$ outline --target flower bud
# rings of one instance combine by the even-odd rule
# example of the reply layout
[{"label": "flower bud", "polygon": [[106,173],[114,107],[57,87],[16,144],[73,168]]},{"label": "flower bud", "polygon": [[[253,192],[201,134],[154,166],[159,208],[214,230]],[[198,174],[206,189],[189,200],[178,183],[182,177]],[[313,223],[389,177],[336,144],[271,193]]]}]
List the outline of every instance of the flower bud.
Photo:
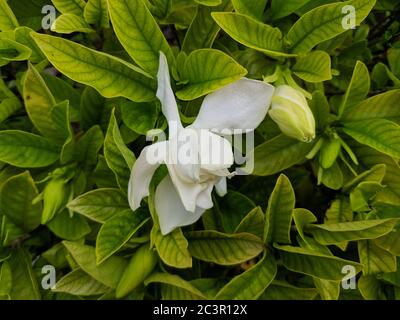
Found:
[{"label": "flower bud", "polygon": [[57,213],[65,206],[68,201],[70,194],[70,187],[68,183],[64,179],[60,178],[52,178],[47,184],[43,191],[43,199],[44,203],[41,223],[45,224],[51,220],[52,220],[56,213]]},{"label": "flower bud", "polygon": [[303,93],[287,85],[282,85],[277,87],[273,96],[271,107],[269,111],[270,116],[278,125],[284,134],[291,137],[304,142],[311,142],[315,137],[315,120],[312,112]]},{"label": "flower bud", "polygon": [[116,290],[116,299],[121,298],[125,296],[131,292],[144,282],[145,279],[150,275],[154,268],[156,264],[158,259],[156,253],[150,248],[148,243],[141,246],[133,255],[119,282],[118,286]]}]

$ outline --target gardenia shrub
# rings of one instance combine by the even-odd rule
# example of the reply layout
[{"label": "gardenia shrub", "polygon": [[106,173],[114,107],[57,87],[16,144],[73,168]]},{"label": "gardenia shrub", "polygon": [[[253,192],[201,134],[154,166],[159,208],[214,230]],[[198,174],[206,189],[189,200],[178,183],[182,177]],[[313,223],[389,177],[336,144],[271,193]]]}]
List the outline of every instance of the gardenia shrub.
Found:
[{"label": "gardenia shrub", "polygon": [[0,0],[0,299],[151,299],[243,299],[279,300],[396,299],[400,297],[400,271],[397,264],[400,253],[400,3],[386,0],[61,0]]}]

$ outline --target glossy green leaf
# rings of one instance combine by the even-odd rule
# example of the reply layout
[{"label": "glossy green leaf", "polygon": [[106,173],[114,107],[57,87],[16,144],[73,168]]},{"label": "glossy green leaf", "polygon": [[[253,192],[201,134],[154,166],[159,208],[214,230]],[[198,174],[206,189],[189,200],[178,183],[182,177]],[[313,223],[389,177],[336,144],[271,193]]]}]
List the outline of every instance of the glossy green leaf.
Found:
[{"label": "glossy green leaf", "polygon": [[287,54],[283,53],[283,37],[281,31],[277,28],[275,28],[257,21],[250,17],[239,13],[212,13],[212,16],[219,26],[230,36],[235,40],[248,47],[262,52],[270,56],[287,56]]},{"label": "glossy green leaf", "polygon": [[61,278],[56,284],[56,288],[52,290],[55,292],[62,292],[67,293],[78,296],[92,296],[99,295],[105,293],[111,289],[103,284],[99,282],[86,273],[80,269],[75,269]]},{"label": "glossy green leaf", "polygon": [[110,55],[87,48],[74,42],[56,37],[34,33],[31,35],[49,60],[57,69],[70,78],[76,81],[93,87],[105,97],[109,98],[122,96],[138,102],[147,101],[151,101],[155,99],[155,82],[144,74],[141,70],[126,62]]},{"label": "glossy green leaf", "polygon": [[98,265],[102,263],[121,248],[149,219],[149,216],[147,211],[139,208],[138,210],[134,212],[126,210],[119,213],[107,220],[102,226],[97,236],[96,247],[96,257]]},{"label": "glossy green leaf", "polygon": [[354,266],[357,272],[361,270],[361,265],[355,262],[328,255],[325,255],[319,252],[308,249],[298,247],[274,245],[279,251],[284,266],[288,269],[292,271],[312,276],[317,278],[329,280],[342,280],[345,274],[342,272],[342,268],[347,265]]},{"label": "glossy green leaf", "polygon": [[38,191],[32,178],[28,171],[21,174],[16,175],[7,180],[1,187],[0,198],[0,211],[5,213],[16,225],[28,232],[32,231],[40,225],[42,209],[41,202],[34,204],[32,202],[38,195]]},{"label": "glossy green leaf", "polygon": [[156,105],[153,103],[137,103],[129,101],[125,101],[120,105],[121,111],[122,119],[125,125],[132,130],[140,134],[145,135],[152,129],[155,127],[159,112]]},{"label": "glossy green leaf", "polygon": [[214,41],[220,29],[210,14],[215,11],[215,12],[232,11],[232,3],[228,0],[223,0],[221,5],[214,7],[202,6],[198,6],[196,14],[192,21],[186,34],[182,46],[182,51],[188,54],[192,51],[199,49],[212,47]]},{"label": "glossy green leaf", "polygon": [[400,90],[391,90],[384,93],[376,95],[372,97],[353,107],[349,112],[345,112],[342,117],[343,121],[354,121],[365,120],[382,119],[386,119],[395,121],[400,119],[400,111],[397,107],[398,102],[400,98]]},{"label": "glossy green leaf", "polygon": [[196,298],[201,300],[206,298],[202,292],[197,289],[197,288],[187,281],[176,275],[165,273],[154,273],[146,279],[145,284],[148,285],[152,283],[159,283],[168,285],[182,289],[190,294],[195,296]]},{"label": "glossy green leaf", "polygon": [[24,61],[29,59],[32,53],[31,49],[24,45],[12,40],[8,39],[0,39],[0,65],[2,66],[7,64],[12,61]]},{"label": "glossy green leaf", "polygon": [[292,26],[287,35],[287,39],[291,47],[292,53],[308,52],[315,46],[323,41],[331,39],[347,30],[341,25],[346,15],[342,12],[342,8],[347,5],[350,5],[354,7],[356,14],[355,24],[358,25],[366,18],[375,4],[376,0],[352,0],[344,2],[339,2],[318,7],[301,16],[301,18]]},{"label": "glossy green leaf", "polygon": [[21,109],[22,105],[19,99],[17,98],[7,98],[3,100],[2,100],[0,104],[0,123],[1,123],[20,109]]},{"label": "glossy green leaf", "polygon": [[83,14],[83,10],[86,4],[84,0],[52,0],[53,3],[57,10],[64,14],[74,14],[80,16]]},{"label": "glossy green leaf", "polygon": [[255,19],[262,21],[262,19],[263,13],[267,3],[267,0],[232,0],[232,3],[236,12],[242,14],[247,15]]},{"label": "glossy green leaf", "polygon": [[108,165],[115,175],[119,185],[123,190],[127,190],[128,181],[130,176],[130,172],[134,164],[135,160],[135,156],[131,150],[126,146],[121,136],[117,122],[113,112],[111,116],[110,121],[105,138],[104,145],[104,155]]},{"label": "glossy green leaf", "polygon": [[299,9],[311,1],[309,0],[294,0],[288,1],[272,0],[269,15],[274,19],[279,19],[287,16]]},{"label": "glossy green leaf", "polygon": [[396,158],[400,158],[400,126],[395,123],[385,119],[373,119],[369,120],[362,120],[345,124],[343,131],[360,143],[367,145],[383,153]]},{"label": "glossy green leaf", "polygon": [[289,179],[285,175],[281,174],[278,179],[268,201],[268,206],[266,214],[266,227],[264,235],[264,239],[268,242],[291,243],[290,238],[290,231],[295,203],[295,196],[294,191]]},{"label": "glossy green leaf", "polygon": [[59,156],[59,151],[57,146],[47,139],[40,136],[25,132],[14,130],[5,130],[0,132],[0,160],[15,166],[25,168],[34,168],[47,166],[57,161]]},{"label": "glossy green leaf", "polygon": [[292,69],[295,75],[304,80],[310,82],[319,82],[326,81],[332,79],[331,68],[331,58],[326,52],[322,51],[314,51],[298,58],[296,63]]},{"label": "glossy green leaf", "polygon": [[92,24],[103,27],[104,28],[108,28],[110,25],[108,13],[108,7],[107,0],[88,0],[88,1],[84,9],[84,17],[87,23]]},{"label": "glossy green leaf", "polygon": [[381,219],[379,220],[367,220],[348,222],[335,223],[316,225],[311,225],[310,230],[316,240],[321,244],[328,245],[336,244],[347,241],[363,240],[368,239],[374,239],[391,232],[398,221],[397,219]]},{"label": "glossy green leaf", "polygon": [[11,299],[16,300],[40,300],[41,296],[39,289],[38,280],[32,268],[32,259],[30,254],[25,249],[21,248],[14,251],[11,257],[8,261],[12,272],[12,288],[10,293]]},{"label": "glossy green leaf", "polygon": [[377,245],[371,240],[358,241],[358,251],[360,262],[363,266],[363,275],[368,275],[380,273],[386,273],[395,272],[397,267],[396,257],[389,252],[383,249]]},{"label": "glossy green leaf", "polygon": [[251,158],[255,160],[254,169],[252,174],[262,176],[266,176],[278,173],[296,164],[298,164],[306,160],[305,156],[311,151],[313,144],[300,142],[284,135],[280,135],[257,146],[254,150]]},{"label": "glossy green leaf", "polygon": [[51,221],[47,223],[48,228],[56,235],[60,238],[67,240],[73,241],[81,239],[85,236],[91,232],[91,228],[85,218],[80,215],[75,214],[71,217],[68,210],[63,210],[55,215],[55,217]]},{"label": "glossy green leaf", "polygon": [[104,136],[102,131],[99,126],[96,125],[91,128],[77,141],[76,146],[76,153],[75,155],[76,159],[85,165],[96,165],[98,160],[98,154],[100,150],[103,145],[104,140]]},{"label": "glossy green leaf", "polygon": [[222,52],[214,49],[201,49],[192,52],[186,60],[182,72],[182,78],[189,82],[184,88],[176,93],[177,97],[182,100],[193,100],[216,90],[222,87],[238,80],[248,72],[234,60],[230,57]]},{"label": "glossy green leaf", "polygon": [[121,190],[105,188],[90,191],[76,198],[68,204],[68,208],[83,215],[92,220],[101,223],[105,222],[112,217],[124,211],[131,211],[126,196]]},{"label": "glossy green leaf", "polygon": [[346,118],[351,117],[354,108],[366,98],[370,88],[370,80],[369,73],[368,69],[364,63],[360,61],[357,61],[350,83],[348,87],[341,103],[338,112],[340,118],[342,115]]},{"label": "glossy green leaf", "polygon": [[148,9],[145,5],[142,0],[108,0],[109,11],[112,23],[116,34],[119,40],[133,60],[146,71],[153,75],[157,74],[159,59],[159,52],[162,51],[166,56],[170,66],[174,66],[174,56],[168,43],[153,17]]},{"label": "glossy green leaf", "polygon": [[70,34],[76,32],[87,33],[94,32],[94,31],[82,16],[78,16],[70,13],[66,13],[58,17],[51,26],[51,30],[54,32],[64,34]]},{"label": "glossy green leaf", "polygon": [[235,233],[244,233],[242,232],[254,234],[260,238],[264,237],[265,221],[264,214],[261,208],[257,207],[252,210],[244,217],[235,230]]},{"label": "glossy green leaf", "polygon": [[98,281],[111,288],[116,288],[121,277],[127,265],[127,261],[122,258],[118,257],[111,257],[106,261],[100,265],[96,265],[96,261],[95,248],[90,246],[84,245],[74,242],[63,241],[64,245],[81,269],[88,274]]},{"label": "glossy green leaf", "polygon": [[225,234],[215,231],[194,231],[187,234],[189,245],[189,250],[193,257],[203,261],[211,262],[222,265],[233,265],[241,263],[251,259],[259,255],[263,249],[263,245],[261,239],[251,234],[244,233],[230,234]]},{"label": "glossy green leaf", "polygon": [[271,253],[267,252],[259,262],[251,268],[239,275],[235,277],[219,291],[215,298],[215,299],[226,300],[244,300],[257,299],[267,288],[274,279],[277,272],[277,266],[274,258]]},{"label": "glossy green leaf", "polygon": [[262,295],[259,300],[314,300],[318,293],[315,288],[305,288],[293,286],[288,283],[283,281],[274,280],[268,288]]},{"label": "glossy green leaf", "polygon": [[8,262],[6,261],[1,264],[0,271],[0,297],[5,296],[9,297],[12,287],[12,271]]},{"label": "glossy green leaf", "polygon": [[12,30],[17,27],[19,26],[18,22],[13,12],[10,8],[7,3],[7,0],[1,0],[0,3],[0,30],[3,31]]}]

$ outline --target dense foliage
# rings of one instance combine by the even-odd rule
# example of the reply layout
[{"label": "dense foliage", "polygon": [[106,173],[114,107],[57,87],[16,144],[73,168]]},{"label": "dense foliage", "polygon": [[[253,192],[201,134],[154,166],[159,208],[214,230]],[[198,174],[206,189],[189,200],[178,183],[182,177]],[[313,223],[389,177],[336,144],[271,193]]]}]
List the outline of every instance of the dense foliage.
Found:
[{"label": "dense foliage", "polygon": [[[0,0],[0,268],[0,299],[363,299],[395,299],[400,297],[400,269],[397,264],[400,253],[400,49],[400,3],[389,0],[287,0]],[[255,131],[254,170],[250,175],[237,176],[228,182],[228,193],[223,197],[213,196],[213,205],[197,223],[162,235],[154,204],[155,189],[166,173],[162,165],[151,182],[149,195],[134,213],[129,206],[127,190],[132,167],[145,146],[148,130],[168,128],[156,93],[160,51],[165,54],[171,73],[171,82],[178,104],[181,121],[187,126],[193,122],[205,96],[244,77],[277,85],[286,84],[300,91],[307,98],[316,122],[316,137],[311,141],[304,142],[284,134],[269,115]],[[58,10],[53,22],[50,4]],[[51,30],[44,27],[50,20]]]}]

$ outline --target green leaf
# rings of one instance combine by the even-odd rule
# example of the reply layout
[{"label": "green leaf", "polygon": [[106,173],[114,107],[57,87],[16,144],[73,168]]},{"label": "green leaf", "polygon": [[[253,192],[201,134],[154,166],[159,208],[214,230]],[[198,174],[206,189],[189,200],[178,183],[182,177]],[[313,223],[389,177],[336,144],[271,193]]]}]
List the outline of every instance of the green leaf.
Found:
[{"label": "green leaf", "polygon": [[167,235],[165,236],[162,235],[157,220],[154,224],[153,228],[151,232],[151,239],[155,246],[160,257],[163,262],[169,266],[176,268],[192,268],[192,258],[188,250],[188,242],[182,232],[180,228],[176,229]]},{"label": "green leaf", "polygon": [[222,224],[224,231],[228,233],[233,233],[239,224],[242,220],[256,205],[248,198],[241,193],[232,191],[228,191],[228,192],[223,198],[219,199],[216,209],[221,216]]},{"label": "green leaf", "polygon": [[146,286],[152,283],[160,283],[166,285],[172,286],[183,290],[190,294],[195,296],[195,299],[206,299],[206,298],[202,292],[200,291],[193,285],[189,282],[176,275],[165,273],[154,273],[148,277],[145,281]]},{"label": "green leaf", "polygon": [[302,56],[298,57],[296,63],[293,67],[292,70],[296,76],[308,82],[321,82],[332,79],[331,68],[331,59],[329,55],[324,51],[314,51]]},{"label": "green leaf", "polygon": [[7,3],[7,0],[0,0],[0,30],[2,31],[13,30],[17,27],[19,26],[18,22],[14,14],[10,8]]},{"label": "green leaf", "polygon": [[114,30],[119,40],[132,59],[142,68],[153,76],[157,74],[159,59],[159,52],[162,51],[166,56],[170,67],[173,68],[175,59],[171,49],[168,43],[149,10],[141,0],[108,0],[109,11]]},{"label": "green leaf", "polygon": [[63,243],[66,248],[83,271],[87,273],[95,279],[105,285],[114,289],[116,288],[121,277],[124,271],[127,266],[127,261],[122,258],[118,257],[111,257],[106,261],[100,265],[96,265],[96,261],[95,248],[90,246],[84,245],[74,242],[63,241]]},{"label": "green leaf", "polygon": [[335,223],[316,225],[310,225],[310,231],[319,243],[326,245],[338,244],[346,241],[350,241],[370,239],[374,239],[384,235],[393,230],[398,221],[397,219],[382,219],[378,220],[367,220],[348,222]]},{"label": "green leaf", "polygon": [[75,151],[75,144],[74,133],[72,127],[70,123],[70,114],[69,101],[67,100],[63,102],[54,106],[51,112],[51,118],[55,128],[57,131],[61,141],[62,145],[60,156],[60,163],[65,164],[73,160]]},{"label": "green leaf", "polygon": [[344,179],[343,173],[340,166],[339,166],[338,162],[335,162],[331,167],[327,169],[323,169],[322,167],[319,167],[319,170],[321,170],[320,179],[319,183],[320,182],[326,186],[327,187],[334,190],[338,190],[343,187]]},{"label": "green leaf", "polygon": [[25,107],[31,121],[41,134],[52,139],[55,137],[59,138],[60,136],[52,121],[51,112],[56,103],[54,98],[40,74],[33,65],[29,64],[29,67],[25,77],[23,92]]},{"label": "green leaf", "polygon": [[70,34],[76,32],[87,33],[94,32],[94,31],[82,16],[78,16],[74,14],[66,13],[68,14],[63,14],[57,18],[54,22],[51,27],[51,31],[62,34]]},{"label": "green leaf", "polygon": [[323,300],[338,300],[340,294],[341,282],[342,281],[336,281],[324,280],[316,278],[313,278],[313,281],[320,295]]},{"label": "green leaf", "polygon": [[339,2],[318,7],[301,16],[301,18],[292,26],[287,35],[287,39],[291,47],[292,53],[308,52],[315,46],[323,41],[331,39],[345,32],[346,31],[341,22],[346,18],[346,14],[342,13],[343,6],[350,5],[354,7],[356,14],[355,22],[358,26],[366,18],[373,7],[374,7],[376,0],[351,0],[344,2]]},{"label": "green leaf", "polygon": [[182,72],[182,78],[189,82],[184,88],[176,93],[177,97],[182,100],[193,100],[212,92],[222,87],[238,80],[246,75],[247,71],[229,56],[222,52],[214,49],[199,49],[191,53],[186,60]]},{"label": "green leaf", "polygon": [[226,234],[215,231],[194,231],[187,234],[189,242],[189,250],[192,256],[200,260],[215,263],[221,265],[233,265],[242,263],[259,255],[263,249],[263,245],[261,239],[251,234],[244,233],[232,234]]},{"label": "green leaf", "polygon": [[1,101],[0,106],[0,124],[5,120],[12,115],[22,107],[22,105],[19,99],[14,97],[12,98],[7,98]]},{"label": "green leaf", "polygon": [[267,211],[266,214],[266,227],[264,235],[264,239],[268,242],[291,243],[290,238],[290,231],[295,203],[295,196],[294,191],[289,179],[285,175],[281,174],[277,181],[274,189],[269,198]]},{"label": "green leaf", "polygon": [[274,245],[274,247],[278,249],[284,266],[288,269],[292,271],[312,276],[317,278],[329,280],[342,280],[345,274],[341,272],[343,267],[349,265],[354,266],[358,273],[361,269],[361,265],[355,262],[323,254],[319,252],[304,248],[289,246]]},{"label": "green leaf", "polygon": [[130,208],[125,194],[118,189],[105,188],[90,191],[76,198],[67,205],[68,208],[83,215],[92,220],[100,223],[104,223],[112,217],[124,211],[132,212]]},{"label": "green leaf", "polygon": [[122,96],[137,102],[150,101],[155,100],[155,81],[147,77],[141,70],[126,62],[105,53],[93,50],[71,41],[47,35],[33,33],[31,35],[51,63],[61,72],[73,80],[85,84],[94,88],[107,98],[117,97]]},{"label": "green leaf", "polygon": [[30,254],[25,249],[21,248],[16,250],[15,250],[8,261],[12,272],[12,288],[10,293],[11,299],[16,300],[40,300],[41,296],[39,291],[38,282],[32,268],[32,259]]},{"label": "green leaf", "polygon": [[7,246],[13,242],[11,241],[13,241],[21,237],[25,234],[24,230],[23,230],[15,225],[6,215],[0,215],[0,245],[3,246]]},{"label": "green leaf", "polygon": [[71,217],[68,210],[63,210],[55,215],[55,216],[51,221],[46,224],[49,229],[56,235],[60,238],[67,240],[74,241],[82,238],[91,232],[91,228],[85,218],[80,215],[75,214]]},{"label": "green leaf", "polygon": [[0,297],[3,296],[8,296],[8,298],[12,288],[12,272],[9,263],[6,261],[2,263],[0,270]]},{"label": "green leaf", "polygon": [[46,59],[45,57],[39,48],[31,37],[30,34],[33,30],[25,26],[22,26],[15,29],[15,40],[25,46],[31,49],[31,54],[29,58],[29,60],[33,63],[38,63]]},{"label": "green leaf", "polygon": [[346,199],[337,199],[332,202],[332,203],[328,210],[326,211],[324,223],[326,224],[344,222],[353,220],[353,214],[349,201]]},{"label": "green leaf", "polygon": [[269,14],[274,20],[282,18],[287,16],[294,12],[295,12],[309,2],[311,1],[309,0],[294,0],[288,1],[272,0],[271,5],[270,11],[268,12]]},{"label": "green leaf", "polygon": [[345,112],[342,117],[342,121],[357,121],[361,120],[386,119],[396,121],[400,120],[400,111],[397,107],[400,96],[400,90],[391,90],[384,93],[376,95],[366,100],[350,109],[349,112]]},{"label": "green leaf", "polygon": [[391,253],[396,256],[400,256],[400,232],[395,230],[392,230],[392,231],[385,235],[379,238],[375,239],[374,243],[380,247]]},{"label": "green leaf", "polygon": [[314,214],[310,211],[306,209],[298,208],[297,208],[293,210],[293,220],[294,220],[297,231],[300,237],[307,243],[307,238],[305,237],[303,229],[309,224],[317,222],[317,219]]},{"label": "green leaf", "polygon": [[84,17],[87,23],[96,25],[105,28],[109,28],[110,25],[108,13],[108,9],[107,0],[88,0],[84,10]]},{"label": "green leaf", "polygon": [[245,15],[249,16],[257,20],[263,21],[262,20],[263,15],[267,2],[267,0],[232,0],[232,3],[236,12]]},{"label": "green leaf", "polygon": [[110,290],[110,288],[99,282],[86,273],[80,269],[75,269],[61,278],[56,284],[56,288],[51,291],[58,292],[62,292],[67,293],[78,296],[92,296],[99,295],[105,293]]},{"label": "green leaf", "polygon": [[255,160],[254,167],[252,174],[260,176],[266,176],[276,174],[296,164],[298,164],[306,160],[305,156],[311,151],[314,144],[304,143],[281,134],[278,136],[268,141],[257,146],[254,150],[251,158]]},{"label": "green leaf", "polygon": [[373,119],[369,120],[362,120],[345,124],[343,129],[345,133],[349,135],[360,143],[367,145],[383,153],[396,158],[400,158],[400,126],[395,123],[385,119]]},{"label": "green leaf", "polygon": [[357,61],[350,83],[348,87],[341,103],[339,107],[338,115],[345,118],[350,115],[351,118],[352,110],[367,97],[370,89],[370,78],[368,69],[364,63],[360,61]]},{"label": "green leaf", "polygon": [[196,2],[203,5],[208,6],[216,6],[221,4],[222,0],[193,0]]},{"label": "green leaf", "polygon": [[250,233],[262,238],[264,234],[265,225],[265,221],[264,214],[261,208],[257,207],[252,210],[244,217],[235,230],[235,233]]},{"label": "green leaf", "polygon": [[98,265],[102,263],[120,249],[149,219],[148,211],[140,208],[134,212],[126,210],[119,213],[107,220],[101,227],[97,236],[96,245],[96,259]]},{"label": "green leaf", "polygon": [[371,148],[358,144],[356,147],[352,146],[358,157],[361,163],[366,167],[371,167],[377,164],[385,164],[386,168],[386,173],[384,178],[381,183],[387,187],[375,197],[375,201],[380,201],[398,204],[400,205],[400,177],[398,173],[400,169],[399,164],[390,157],[383,154]]},{"label": "green leaf", "polygon": [[159,111],[155,103],[137,103],[129,101],[124,101],[120,106],[122,119],[125,125],[130,129],[140,134],[145,135],[152,129],[155,127],[159,112]]},{"label": "green leaf", "polygon": [[18,167],[27,168],[35,168],[47,166],[57,161],[59,157],[59,151],[57,146],[47,139],[40,136],[25,132],[14,130],[5,130],[0,132],[0,161],[2,161]]},{"label": "green leaf", "polygon": [[104,143],[104,155],[108,165],[115,175],[119,185],[122,190],[127,190],[130,173],[135,161],[135,156],[131,150],[126,146],[121,136],[118,125],[113,112],[110,118],[110,121]]},{"label": "green leaf", "polygon": [[83,10],[86,4],[84,0],[52,0],[53,3],[57,10],[64,14],[71,13],[69,14],[74,14],[80,16],[82,16],[83,12]]},{"label": "green leaf", "polygon": [[368,275],[380,273],[386,273],[395,272],[397,268],[396,257],[389,252],[376,245],[374,241],[368,240],[358,241],[358,251],[360,262],[363,266],[363,275]]},{"label": "green leaf", "polygon": [[274,280],[268,288],[262,295],[259,300],[314,300],[318,293],[315,288],[305,288],[297,287],[283,281],[278,281]]},{"label": "green leaf", "polygon": [[222,4],[218,6],[214,7],[202,6],[198,6],[196,14],[193,19],[185,36],[182,46],[182,51],[188,54],[192,51],[199,49],[206,48],[211,48],[220,28],[216,23],[210,14],[215,11],[218,12],[228,11],[232,11],[232,3],[228,0],[223,0]]},{"label": "green leaf", "polygon": [[15,224],[27,232],[29,232],[35,229],[40,225],[42,210],[42,206],[40,202],[35,204],[31,203],[38,195],[38,191],[32,178],[28,171],[14,176],[9,179],[1,186],[0,199],[0,211],[5,213]]},{"label": "green leaf", "polygon": [[38,30],[42,28],[42,23],[43,17],[42,10],[45,5],[49,5],[51,3],[47,0],[22,0],[18,1],[12,0],[7,2],[8,3],[13,12],[17,19],[20,24],[28,27],[34,30]]},{"label": "green leaf", "polygon": [[103,145],[104,139],[103,133],[100,127],[96,125],[91,128],[77,141],[76,146],[76,150],[75,159],[85,165],[88,166],[96,165],[98,160],[98,154],[100,150]]},{"label": "green leaf", "polygon": [[386,173],[386,165],[384,164],[377,164],[370,169],[363,172],[353,179],[351,180],[344,186],[343,191],[347,192],[349,191],[358,185],[363,182],[373,182],[382,183]]},{"label": "green leaf", "polygon": [[387,57],[389,64],[390,68],[394,75],[395,75],[398,77],[400,77],[400,52],[399,48],[390,48],[387,52]]},{"label": "green leaf", "polygon": [[239,275],[235,277],[219,291],[215,298],[218,300],[249,300],[258,299],[260,296],[275,278],[277,271],[277,266],[274,258],[272,254],[267,252],[259,262],[251,268]]},{"label": "green leaf", "polygon": [[374,276],[368,276],[362,275],[358,281],[358,288],[360,292],[365,300],[379,300],[381,286],[379,280]]},{"label": "green leaf", "polygon": [[252,18],[242,14],[236,13],[221,13],[220,12],[210,14],[221,28],[231,37],[238,42],[250,48],[255,49],[273,57],[286,56],[288,55],[283,52],[283,37],[281,31],[277,28],[275,28],[257,21]]},{"label": "green leaf", "polygon": [[24,61],[29,59],[32,53],[31,49],[24,45],[12,40],[8,39],[0,39],[0,65],[2,66],[7,64],[11,61]]}]

